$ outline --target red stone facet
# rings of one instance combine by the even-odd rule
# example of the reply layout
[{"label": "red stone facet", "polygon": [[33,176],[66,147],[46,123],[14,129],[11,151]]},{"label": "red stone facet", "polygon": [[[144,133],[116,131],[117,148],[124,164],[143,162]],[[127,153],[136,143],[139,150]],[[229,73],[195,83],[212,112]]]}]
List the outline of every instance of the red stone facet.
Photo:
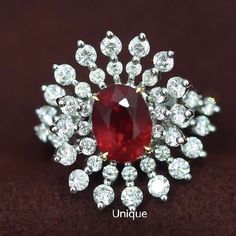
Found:
[{"label": "red stone facet", "polygon": [[104,153],[108,152],[110,159],[119,162],[131,162],[137,160],[139,156],[143,155],[145,150],[144,147],[149,145],[151,140],[152,122],[150,117],[148,108],[141,94],[136,92],[133,88],[123,85],[111,85],[100,92],[98,96],[99,100],[94,103],[92,118],[93,128],[99,150]]}]

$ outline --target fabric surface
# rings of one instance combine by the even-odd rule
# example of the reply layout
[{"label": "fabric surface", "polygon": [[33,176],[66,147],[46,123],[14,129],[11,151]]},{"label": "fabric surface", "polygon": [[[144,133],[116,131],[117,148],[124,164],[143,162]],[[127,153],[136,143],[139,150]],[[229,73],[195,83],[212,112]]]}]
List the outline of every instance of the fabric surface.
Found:
[{"label": "fabric surface", "polygon": [[[236,235],[236,213],[235,176],[236,172],[235,145],[236,128],[235,123],[235,82],[236,2],[232,0],[165,1],[25,1],[1,1],[0,16],[0,98],[1,104],[0,127],[1,132],[0,153],[0,235],[120,235]],[[130,39],[142,31],[146,33],[151,46],[150,55],[142,61],[144,66],[150,67],[152,57],[156,51],[170,49],[176,52],[174,70],[163,76],[163,81],[174,75],[180,75],[189,80],[201,94],[214,96],[222,109],[213,119],[219,131],[204,139],[205,148],[209,154],[207,159],[193,161],[191,165],[193,180],[188,183],[171,180],[171,189],[168,203],[162,203],[149,195],[146,188],[147,180],[146,175],[140,175],[136,183],[144,190],[144,201],[139,210],[148,212],[147,219],[113,219],[112,209],[126,210],[119,197],[124,185],[121,179],[114,184],[116,199],[112,206],[102,211],[98,211],[92,198],[92,191],[102,180],[101,174],[93,175],[88,190],[76,195],[71,195],[68,190],[67,179],[70,171],[83,165],[83,156],[73,167],[63,167],[50,160],[54,150],[47,145],[40,143],[34,135],[33,127],[38,121],[33,110],[44,103],[40,87],[43,84],[53,83],[52,63],[67,63],[75,66],[80,80],[88,80],[87,70],[78,66],[74,58],[77,40],[82,39],[99,49],[99,41],[104,37],[106,30],[111,30],[121,38],[124,46],[120,59],[127,62],[130,58],[126,49]],[[108,61],[100,54],[99,65],[104,67]],[[166,170],[165,166],[161,167],[162,171]]]}]

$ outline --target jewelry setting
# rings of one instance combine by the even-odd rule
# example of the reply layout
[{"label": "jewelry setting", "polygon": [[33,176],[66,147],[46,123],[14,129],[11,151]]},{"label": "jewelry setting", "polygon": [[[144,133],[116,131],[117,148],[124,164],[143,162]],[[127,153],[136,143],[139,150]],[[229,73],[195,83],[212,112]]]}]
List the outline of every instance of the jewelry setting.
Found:
[{"label": "jewelry setting", "polygon": [[[207,153],[203,150],[203,144],[199,138],[217,130],[211,123],[208,117],[221,110],[212,97],[204,97],[196,92],[191,90],[189,81],[180,77],[173,77],[168,80],[165,88],[156,86],[162,74],[170,71],[174,65],[174,51],[161,51],[156,53],[153,58],[153,67],[143,71],[139,85],[136,78],[142,73],[141,59],[149,54],[150,46],[145,34],[141,33],[130,41],[128,49],[133,58],[126,64],[127,82],[122,84],[121,76],[123,69],[123,64],[119,61],[118,56],[122,49],[122,44],[119,38],[109,30],[100,44],[101,53],[109,59],[105,73],[103,69],[96,67],[97,53],[93,47],[79,40],[75,57],[78,64],[89,69],[89,80],[98,87],[99,91],[92,92],[90,85],[86,82],[79,81],[74,68],[69,64],[53,65],[56,84],[43,85],[42,90],[47,104],[35,110],[41,123],[34,128],[39,139],[44,142],[50,142],[55,148],[54,160],[62,165],[67,166],[74,164],[79,153],[87,157],[84,169],[76,169],[70,173],[68,182],[71,193],[77,193],[87,188],[89,184],[89,175],[102,170],[104,181],[94,189],[93,196],[98,208],[102,209],[112,203],[115,198],[115,194],[112,185],[119,175],[118,165],[122,166],[121,175],[126,185],[121,194],[121,202],[131,211],[135,211],[143,199],[142,190],[134,184],[139,173],[133,163],[138,161],[141,171],[146,173],[149,180],[147,185],[149,193],[153,196],[167,202],[170,184],[167,178],[157,172],[156,168],[160,162],[165,162],[168,168],[169,175],[173,178],[179,180],[191,180],[190,167],[188,160],[205,157]],[[75,95],[67,94],[64,87],[73,89]],[[173,157],[172,153],[178,151],[177,157]]]}]

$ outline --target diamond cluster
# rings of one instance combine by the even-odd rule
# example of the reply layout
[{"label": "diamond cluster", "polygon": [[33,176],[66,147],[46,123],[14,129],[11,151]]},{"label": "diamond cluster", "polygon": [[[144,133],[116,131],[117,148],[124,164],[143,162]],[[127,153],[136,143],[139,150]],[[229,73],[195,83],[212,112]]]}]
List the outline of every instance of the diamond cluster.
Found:
[{"label": "diamond cluster", "polygon": [[[94,47],[80,40],[76,43],[78,47],[74,57],[79,65],[88,68],[89,72],[88,77],[91,83],[97,85],[100,90],[106,89],[112,79],[116,87],[122,83],[121,74],[126,72],[128,79],[126,85],[141,94],[152,124],[150,145],[142,147],[144,154],[124,162],[123,170],[119,173],[117,161],[110,158],[109,162],[105,162],[109,157],[109,153],[99,151],[100,140],[96,140],[92,115],[94,108],[94,103],[99,100],[98,93],[93,92],[89,83],[79,80],[76,70],[69,64],[53,65],[55,84],[43,85],[42,89],[46,105],[36,109],[36,113],[41,123],[35,127],[36,134],[41,141],[51,143],[55,148],[54,160],[65,166],[73,165],[78,158],[79,154],[86,156],[86,163],[83,169],[76,169],[70,173],[68,181],[70,192],[77,193],[87,188],[89,184],[89,176],[95,172],[102,171],[103,182],[94,189],[93,198],[98,208],[102,209],[112,203],[115,198],[115,194],[112,185],[120,175],[125,183],[125,187],[122,191],[120,197],[123,204],[131,211],[135,211],[143,199],[143,192],[135,183],[139,172],[131,163],[138,159],[141,170],[148,176],[147,189],[151,195],[164,201],[168,200],[168,194],[170,190],[170,181],[163,175],[159,174],[156,170],[160,162],[166,163],[169,174],[172,178],[179,180],[191,180],[189,159],[195,159],[201,157],[206,157],[207,153],[204,151],[202,142],[200,138],[217,130],[208,117],[221,110],[212,97],[204,97],[191,89],[189,81],[179,76],[172,77],[167,82],[166,87],[156,86],[162,73],[170,72],[174,65],[174,51],[160,51],[153,55],[153,67],[143,70],[141,60],[149,54],[150,46],[145,34],[141,33],[130,41],[128,48],[132,59],[125,65],[121,63],[118,57],[122,50],[123,45],[120,39],[109,30],[100,44],[101,53],[108,58],[106,69],[99,68],[96,63],[98,55]],[[174,158],[171,153],[174,148],[180,150],[182,155]],[[122,106],[126,107],[130,105],[127,99],[122,101]],[[138,85],[136,77],[140,77],[141,81]],[[73,88],[67,93],[68,87]],[[120,134],[119,139],[125,138]],[[74,90],[74,95],[70,92]]]}]

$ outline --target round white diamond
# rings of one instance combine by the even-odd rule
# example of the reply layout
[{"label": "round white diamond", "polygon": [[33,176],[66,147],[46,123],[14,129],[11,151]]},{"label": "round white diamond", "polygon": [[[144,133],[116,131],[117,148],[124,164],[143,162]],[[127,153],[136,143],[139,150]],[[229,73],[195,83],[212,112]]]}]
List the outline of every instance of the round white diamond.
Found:
[{"label": "round white diamond", "polygon": [[202,141],[195,137],[189,137],[188,139],[187,137],[187,141],[186,144],[182,145],[181,144],[181,149],[184,155],[190,158],[196,158],[200,156],[201,156],[201,155],[203,151],[203,146]]},{"label": "round white diamond", "polygon": [[103,82],[104,82],[105,78],[105,73],[102,69],[98,68],[94,70],[89,73],[89,77],[91,82],[98,85],[99,84]]},{"label": "round white diamond", "polygon": [[78,63],[82,66],[89,66],[90,63],[94,63],[95,62],[97,58],[97,54],[95,48],[90,45],[85,45],[82,47],[77,49],[76,54],[75,56]]},{"label": "round white diamond", "polygon": [[113,61],[109,62],[107,66],[107,70],[108,74],[110,74],[112,76],[119,75],[121,74],[123,70],[123,66],[121,62],[117,61],[118,62],[111,62]]},{"label": "round white diamond", "polygon": [[138,174],[136,168],[132,166],[125,166],[122,171],[121,174],[124,180],[127,181],[134,181],[137,177]]},{"label": "round white diamond", "polygon": [[186,116],[185,115],[185,114],[187,110],[185,106],[184,108],[184,106],[179,104],[175,104],[175,105],[171,107],[170,112],[171,110],[171,121],[175,124],[180,125],[186,122],[187,120]]},{"label": "round white diamond", "polygon": [[63,97],[65,94],[65,90],[58,85],[53,84],[51,85],[46,86],[46,88],[44,92],[44,97],[47,103],[54,106],[57,106],[57,101],[56,103],[57,98]]},{"label": "round white diamond", "polygon": [[57,65],[54,72],[54,77],[57,83],[58,83],[63,86],[66,86],[72,84],[76,77],[76,73],[74,68],[70,65],[66,64],[61,64],[63,65]]},{"label": "round white diamond", "polygon": [[133,187],[127,187],[122,191],[121,196],[121,200],[123,204],[129,208],[129,207],[133,207],[135,208],[140,205],[143,199],[143,194],[141,190],[137,187],[135,186],[131,186]]},{"label": "round white diamond", "polygon": [[50,133],[50,131],[46,125],[45,124],[41,124],[39,125],[34,127],[35,132],[38,138],[43,142],[47,142],[47,138]]},{"label": "round white diamond", "polygon": [[170,146],[175,147],[179,146],[179,142],[178,144],[177,139],[183,137],[183,135],[181,131],[175,127],[169,127],[165,132],[165,140],[166,144]]},{"label": "round white diamond", "polygon": [[107,206],[112,203],[115,197],[114,190],[110,186],[103,184],[102,184],[98,186],[94,189],[93,195],[94,201],[98,204],[102,204],[103,207]]},{"label": "round white diamond", "polygon": [[204,99],[204,105],[200,108],[202,109],[200,109],[203,114],[209,116],[213,115],[216,111],[217,107],[216,109],[217,106],[215,101],[214,98],[208,97]]},{"label": "round white diamond", "polygon": [[140,74],[142,70],[142,67],[140,63],[134,64],[131,60],[128,64],[127,62],[126,68],[126,72],[131,76],[135,76],[134,77]]},{"label": "round white diamond", "polygon": [[89,178],[87,174],[84,170],[79,169],[75,169],[77,170],[72,171],[70,175],[69,176],[69,185],[70,189],[76,190],[75,191],[75,192],[80,191],[82,191],[88,187],[89,182]]},{"label": "round white diamond", "polygon": [[79,82],[75,87],[75,93],[78,97],[84,99],[82,98],[87,98],[91,97],[91,89],[89,84],[85,82]]},{"label": "round white diamond", "polygon": [[56,124],[57,132],[56,132],[58,136],[64,138],[68,138],[72,137],[72,136],[74,133],[75,126],[73,121],[71,117],[67,115],[62,116],[59,120],[58,120]]},{"label": "round white diamond", "polygon": [[164,128],[160,125],[157,124],[153,126],[152,130],[152,134],[154,138],[158,139],[162,139],[164,134]]},{"label": "round white diamond", "polygon": [[196,124],[192,129],[197,135],[204,136],[208,135],[210,133],[210,129],[211,125],[210,121],[206,116],[202,115],[197,117],[196,116],[195,122],[196,120]]},{"label": "round white diamond", "polygon": [[161,106],[157,106],[152,113],[152,115],[153,119],[160,120],[162,120],[166,118],[166,115],[165,115],[168,110],[167,109],[165,106],[159,105]]},{"label": "round white diamond", "polygon": [[[59,103],[61,111],[65,114],[74,115],[77,113],[77,108],[78,110],[79,106],[77,99],[75,97],[68,95],[65,96],[59,99]],[[63,105],[60,105],[61,104]]]},{"label": "round white diamond", "polygon": [[57,150],[55,156],[55,160],[63,165],[68,166],[73,164],[76,160],[77,153],[75,148],[71,145],[67,143],[63,143]]},{"label": "round white diamond", "polygon": [[169,79],[167,83],[167,89],[168,95],[169,93],[172,97],[177,98],[179,98],[183,96],[185,94],[186,90],[186,86],[184,84],[186,80],[183,79],[179,77],[173,77]]},{"label": "round white diamond", "polygon": [[143,172],[147,173],[151,172],[155,170],[156,164],[154,159],[149,157],[144,157],[146,158],[141,159],[140,163],[140,167]]},{"label": "round white diamond", "polygon": [[122,48],[122,44],[120,40],[117,36],[113,35],[111,38],[107,38],[107,37],[103,39],[100,45],[101,52],[106,56],[107,56],[111,57],[116,56],[120,53]]},{"label": "round white diamond", "polygon": [[102,174],[104,178],[105,179],[107,179],[111,181],[117,180],[116,179],[119,173],[117,167],[112,165],[108,165],[104,167],[102,173]]},{"label": "round white diamond", "polygon": [[147,69],[149,70],[145,70],[142,75],[142,81],[143,85],[148,86],[153,86],[157,83],[158,79],[158,77],[155,73],[154,75],[151,69]]},{"label": "round white diamond", "polygon": [[80,143],[79,144],[80,149],[83,154],[86,155],[91,155],[95,152],[96,148],[96,141],[94,139],[90,138],[86,137],[88,138],[85,138],[81,139]]},{"label": "round white diamond", "polygon": [[97,172],[97,171],[101,170],[103,163],[102,159],[101,158],[101,157],[94,155],[92,156],[90,156],[87,161],[87,166],[91,167],[93,172]]},{"label": "round white diamond", "polygon": [[154,55],[153,60],[154,65],[158,70],[162,72],[166,72],[170,71],[173,67],[174,65],[173,52],[169,51],[170,52],[164,51],[160,51]]},{"label": "round white diamond", "polygon": [[146,39],[144,40],[140,40],[140,38],[141,37],[137,36],[133,38],[130,42],[128,46],[129,51],[132,56],[135,56],[141,58],[147,56],[150,50],[150,46],[148,41]]},{"label": "round white diamond", "polygon": [[160,161],[168,161],[166,160],[170,157],[171,153],[170,150],[167,146],[163,145],[157,145],[155,148],[155,157]]},{"label": "round white diamond", "polygon": [[170,186],[170,184],[167,178],[161,175],[156,175],[155,177],[150,179],[148,183],[148,190],[149,192],[152,196],[160,198],[161,196],[165,195],[169,192]]},{"label": "round white diamond", "polygon": [[184,179],[186,176],[190,171],[190,167],[189,163],[185,160],[181,158],[176,158],[169,164],[168,169],[171,176],[176,179]]},{"label": "round white diamond", "polygon": [[87,117],[91,115],[92,111],[92,105],[90,101],[86,101],[80,104],[80,115],[83,117]]},{"label": "round white diamond", "polygon": [[89,134],[92,128],[92,126],[90,122],[84,121],[79,121],[78,126],[78,131],[77,131],[80,136],[85,136]]},{"label": "round white diamond", "polygon": [[188,92],[184,95],[183,100],[182,98],[184,104],[189,108],[193,109],[197,107],[199,104],[200,100],[200,96],[194,91],[190,91]]},{"label": "round white diamond", "polygon": [[159,87],[154,87],[156,88],[151,89],[150,94],[150,99],[153,103],[154,102],[155,105],[157,105],[164,102],[166,99],[166,93],[165,93],[163,88]]},{"label": "round white diamond", "polygon": [[48,106],[44,106],[36,110],[36,113],[41,122],[46,124],[50,126],[53,124],[53,119],[57,112],[57,111],[54,107]]}]

